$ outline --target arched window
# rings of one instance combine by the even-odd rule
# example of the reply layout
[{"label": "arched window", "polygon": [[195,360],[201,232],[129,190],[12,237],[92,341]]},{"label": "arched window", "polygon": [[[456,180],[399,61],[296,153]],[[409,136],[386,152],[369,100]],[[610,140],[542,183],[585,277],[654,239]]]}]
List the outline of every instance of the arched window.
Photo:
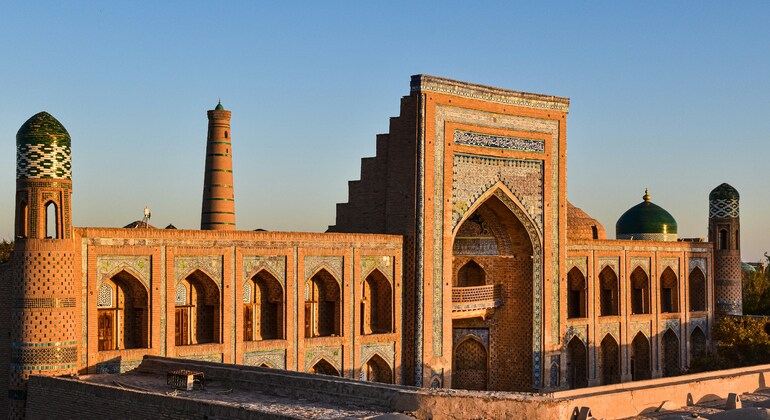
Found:
[{"label": "arched window", "polygon": [[342,316],[341,307],[341,292],[339,284],[335,278],[325,269],[322,269],[306,283],[305,298],[305,337],[334,336],[341,336],[341,331]]},{"label": "arched window", "polygon": [[602,385],[604,385],[620,383],[620,355],[618,343],[611,334],[607,334],[602,341],[600,346],[602,379]]},{"label": "arched window", "polygon": [[706,311],[706,283],[704,273],[697,267],[689,274],[689,289],[690,311]]},{"label": "arched window", "polygon": [[265,270],[261,270],[244,284],[244,341],[279,339],[284,339],[284,299],[282,286],[275,277]]},{"label": "arched window", "polygon": [[474,261],[471,260],[461,267],[458,273],[456,287],[471,287],[482,286],[486,284],[486,274],[482,267]]},{"label": "arched window", "polygon": [[567,365],[567,373],[570,389],[583,388],[588,386],[588,364],[586,347],[582,341],[578,336],[573,336],[573,337],[568,344]]},{"label": "arched window", "polygon": [[669,328],[663,336],[662,344],[663,346],[663,377],[675,376],[681,373],[679,351],[679,340],[676,334]]},{"label": "arched window", "polygon": [[310,369],[309,373],[325,375],[332,376],[341,376],[338,370],[330,363],[326,360],[322,358]]},{"label": "arched window", "polygon": [[58,216],[57,205],[52,201],[45,204],[46,216],[46,238],[57,239],[59,238],[59,231]]},{"label": "arched window", "polygon": [[179,346],[220,342],[220,290],[214,281],[200,270],[196,270],[178,283],[176,290],[175,323],[175,345]]},{"label": "arched window", "polygon": [[486,347],[479,340],[474,337],[470,337],[463,340],[455,349],[453,356],[453,366],[452,387],[456,389],[479,390],[487,390],[488,366],[488,355]]},{"label": "arched window", "polygon": [[393,374],[392,370],[385,360],[375,353],[364,366],[362,374],[362,379],[367,381],[390,384],[393,384]]},{"label": "arched window", "polygon": [[618,277],[610,266],[603,268],[599,275],[600,289],[600,316],[615,316],[619,314],[618,300],[619,294],[619,290]]},{"label": "arched window", "polygon": [[97,299],[98,333],[98,351],[125,349],[142,348],[149,348],[149,326],[148,293],[140,281],[125,271],[121,271],[110,279],[106,280],[99,289]]},{"label": "arched window", "polygon": [[393,295],[390,283],[384,275],[376,269],[365,278],[361,302],[361,334],[369,334],[388,333],[393,332]]},{"label": "arched window", "polygon": [[568,318],[587,318],[587,289],[586,280],[581,271],[577,267],[573,267],[568,273]]},{"label": "arched window", "polygon": [[630,277],[631,289],[631,294],[632,314],[650,314],[650,284],[648,276],[641,267],[637,267],[632,273]]},{"label": "arched window", "polygon": [[650,343],[646,336],[641,332],[639,332],[632,341],[630,361],[631,365],[632,381],[651,379],[651,364]]},{"label": "arched window", "polygon": [[224,131],[224,136],[227,140],[228,136],[228,132],[226,131]]},{"label": "arched window", "polygon": [[679,311],[679,304],[678,281],[677,276],[670,267],[667,267],[662,274],[660,278],[660,309],[662,313],[673,313]]},{"label": "arched window", "polygon": [[720,250],[724,250],[728,249],[728,230],[723,228],[719,230],[719,248]]},{"label": "arched window", "polygon": [[28,236],[29,208],[28,204],[26,200],[20,200],[19,205],[17,211],[17,215],[16,228],[17,226],[16,236],[19,237],[25,238]]}]

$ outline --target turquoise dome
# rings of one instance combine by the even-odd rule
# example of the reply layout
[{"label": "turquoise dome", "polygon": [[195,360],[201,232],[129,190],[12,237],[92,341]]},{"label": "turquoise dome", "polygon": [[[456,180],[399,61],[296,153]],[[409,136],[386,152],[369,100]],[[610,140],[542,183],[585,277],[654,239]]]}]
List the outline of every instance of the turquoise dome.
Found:
[{"label": "turquoise dome", "polygon": [[623,240],[648,240],[671,241],[677,240],[677,223],[671,214],[661,207],[651,202],[646,190],[643,199],[644,201],[626,211],[618,220],[616,224],[616,238]]},{"label": "turquoise dome", "polygon": [[222,104],[221,105],[221,100],[220,100],[215,108],[215,110],[224,110],[224,108]]}]

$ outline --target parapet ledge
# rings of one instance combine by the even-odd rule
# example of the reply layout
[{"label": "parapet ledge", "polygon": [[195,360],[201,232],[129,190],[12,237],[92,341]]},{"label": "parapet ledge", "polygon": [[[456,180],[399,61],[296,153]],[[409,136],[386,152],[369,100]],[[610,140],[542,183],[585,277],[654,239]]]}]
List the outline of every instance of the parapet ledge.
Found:
[{"label": "parapet ledge", "polygon": [[410,89],[412,93],[433,92],[446,94],[475,99],[540,109],[548,109],[567,113],[569,108],[570,100],[569,98],[523,92],[470,83],[428,75],[418,74],[411,77]]}]

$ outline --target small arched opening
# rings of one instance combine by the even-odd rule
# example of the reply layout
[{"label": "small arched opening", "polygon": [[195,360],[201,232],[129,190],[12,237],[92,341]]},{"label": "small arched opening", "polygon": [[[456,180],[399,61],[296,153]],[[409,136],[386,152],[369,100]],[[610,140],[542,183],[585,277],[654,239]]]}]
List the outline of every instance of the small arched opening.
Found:
[{"label": "small arched opening", "polygon": [[49,201],[45,206],[46,222],[45,226],[46,238],[55,239],[59,239],[59,230],[58,209],[57,205],[53,201]]},{"label": "small arched opening", "polygon": [[689,283],[690,311],[706,311],[706,284],[705,277],[700,268],[695,267],[689,276]]},{"label": "small arched opening", "polygon": [[220,291],[214,280],[200,270],[196,270],[178,283],[176,290],[175,303],[175,345],[179,346],[220,342]]},{"label": "small arched opening", "polygon": [[385,360],[381,358],[378,354],[374,354],[363,367],[363,379],[372,382],[391,384],[393,383],[393,374],[392,370]]},{"label": "small arched opening", "polygon": [[603,269],[599,274],[600,290],[600,316],[615,316],[619,314],[619,285],[618,278],[613,269],[608,266]]},{"label": "small arched opening", "polygon": [[668,266],[661,275],[660,280],[660,309],[662,313],[674,313],[679,311],[678,279],[673,270]]},{"label": "small arched opening", "polygon": [[707,354],[707,344],[706,337],[704,333],[698,325],[693,330],[690,336],[690,353],[691,360]]},{"label": "small arched opening", "polygon": [[29,208],[28,204],[26,200],[23,199],[19,201],[16,216],[17,216],[16,225],[16,236],[22,238],[26,238],[28,235],[29,212]]},{"label": "small arched opening", "polygon": [[662,337],[663,357],[663,376],[667,377],[679,375],[681,372],[680,363],[679,340],[676,334],[669,327]]},{"label": "small arched opening", "polygon": [[587,318],[587,283],[585,278],[581,271],[577,267],[573,267],[568,273],[568,318]]},{"label": "small arched opening", "polygon": [[573,336],[573,338],[569,341],[567,351],[567,375],[570,389],[583,388],[588,386],[588,363],[586,346],[578,336]]},{"label": "small arched opening", "polygon": [[620,357],[619,346],[617,342],[611,334],[607,334],[602,341],[600,346],[601,358],[602,385],[604,385],[620,383]]},{"label": "small arched opening", "polygon": [[341,293],[339,284],[334,276],[332,276],[326,269],[322,269],[306,283],[305,300],[305,337],[341,336],[341,324],[342,320],[341,311]]},{"label": "small arched opening", "polygon": [[724,250],[728,249],[728,230],[723,228],[719,230],[718,246],[720,250]]},{"label": "small arched opening", "polygon": [[641,267],[637,267],[632,273],[630,277],[631,289],[631,298],[632,314],[650,314],[650,281],[645,271]]},{"label": "small arched opening", "polygon": [[393,292],[389,281],[379,270],[375,270],[366,277],[363,286],[361,305],[361,334],[369,334],[388,333],[393,332]]},{"label": "small arched opening", "polygon": [[474,287],[486,285],[486,274],[483,268],[477,263],[475,261],[471,260],[461,267],[458,273],[456,287]]},{"label": "small arched opening", "polygon": [[317,362],[310,368],[309,373],[316,374],[326,375],[331,376],[337,376],[337,377],[341,376],[339,371],[330,363],[326,359],[322,358]]},{"label": "small arched opening", "polygon": [[456,389],[477,390],[486,390],[488,377],[488,353],[484,344],[474,337],[468,337],[459,343],[455,348],[453,355],[453,364],[452,387]]},{"label": "small arched opening", "polygon": [[632,342],[630,359],[632,379],[633,381],[651,379],[651,361],[650,344],[648,339],[642,332],[638,332]]},{"label": "small arched opening", "polygon": [[266,270],[261,270],[245,283],[244,288],[244,341],[252,341],[278,339],[284,339],[284,298],[283,289],[279,281],[270,273]]}]

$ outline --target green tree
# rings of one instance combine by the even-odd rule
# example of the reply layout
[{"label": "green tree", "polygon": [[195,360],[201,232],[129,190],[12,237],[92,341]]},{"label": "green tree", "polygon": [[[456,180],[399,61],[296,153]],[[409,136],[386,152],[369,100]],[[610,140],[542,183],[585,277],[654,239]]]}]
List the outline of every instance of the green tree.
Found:
[{"label": "green tree", "polygon": [[10,260],[11,256],[11,251],[12,253],[14,242],[9,242],[3,239],[0,243],[0,264],[6,263]]},{"label": "green tree", "polygon": [[691,363],[690,372],[697,372],[732,368],[770,363],[770,335],[767,334],[770,327],[770,318],[762,316],[736,316],[720,318],[712,328],[712,337],[716,342],[716,352],[707,354],[696,358]]},{"label": "green tree", "polygon": [[[770,277],[767,272],[760,270],[748,271],[744,269],[742,273],[743,305],[743,313],[750,315],[770,315]],[[770,264],[770,258],[766,252],[765,256],[766,260],[766,264]]]}]

